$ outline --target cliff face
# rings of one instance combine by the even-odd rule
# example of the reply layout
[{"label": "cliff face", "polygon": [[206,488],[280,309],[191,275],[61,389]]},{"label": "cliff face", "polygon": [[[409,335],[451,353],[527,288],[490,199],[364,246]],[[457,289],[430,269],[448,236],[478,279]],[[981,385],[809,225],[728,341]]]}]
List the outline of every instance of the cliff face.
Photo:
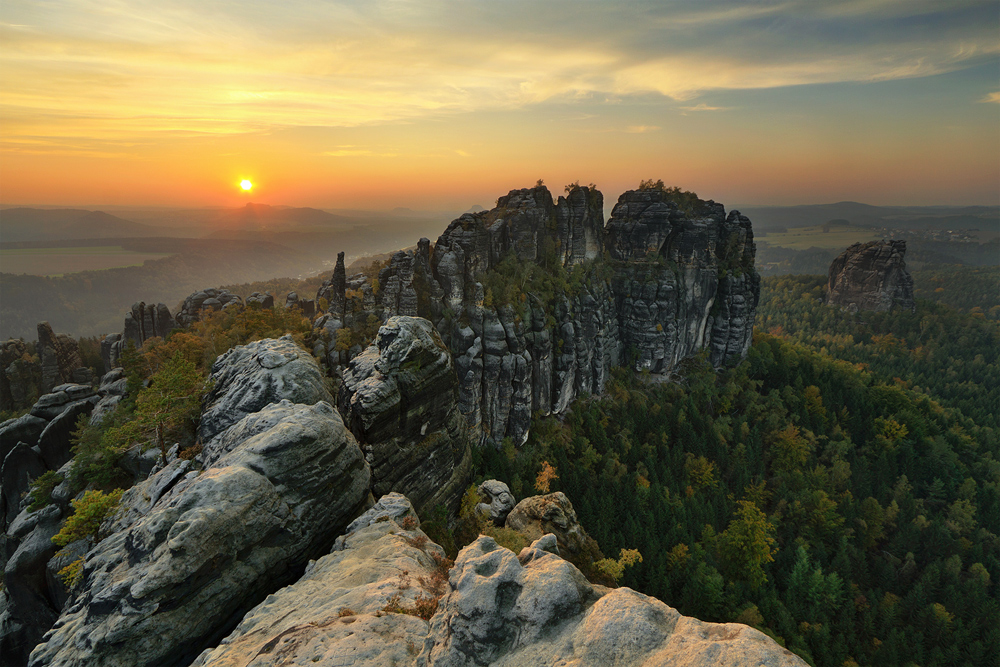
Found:
[{"label": "cliff face", "polygon": [[861,310],[876,311],[887,311],[897,306],[915,311],[915,303],[913,295],[913,281],[905,265],[906,242],[902,240],[890,241],[874,241],[863,244],[856,243],[845,250],[830,264],[828,286],[828,303],[853,312]]},{"label": "cliff face", "polygon": [[[680,360],[705,349],[716,367],[742,358],[749,345],[759,293],[759,278],[753,267],[754,247],[750,221],[735,211],[726,216],[721,204],[701,201],[694,210],[684,210],[663,190],[640,190],[623,193],[606,227],[602,226],[604,197],[595,189],[579,187],[554,202],[545,186],[512,191],[490,211],[466,214],[451,223],[431,250],[424,238],[415,253],[397,253],[379,276],[379,302],[386,314],[417,315],[433,320],[453,354],[460,387],[460,409],[477,440],[497,444],[507,436],[518,446],[526,441],[532,413],[562,413],[578,394],[602,392],[610,368],[634,361],[635,368],[670,374]],[[522,270],[525,263],[546,267],[555,278],[541,284]]]}]

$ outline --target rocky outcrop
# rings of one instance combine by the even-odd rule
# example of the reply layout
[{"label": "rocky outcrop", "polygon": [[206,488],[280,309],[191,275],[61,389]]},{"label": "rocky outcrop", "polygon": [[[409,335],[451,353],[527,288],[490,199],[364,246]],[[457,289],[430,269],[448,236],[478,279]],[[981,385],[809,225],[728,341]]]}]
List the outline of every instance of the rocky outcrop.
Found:
[{"label": "rocky outcrop", "polygon": [[[86,555],[81,589],[31,656],[29,665],[186,665],[202,650],[227,633],[242,614],[275,589],[298,578],[309,559],[325,554],[346,525],[369,503],[370,473],[361,451],[336,410],[325,400],[294,403],[283,396],[306,400],[327,397],[321,383],[314,385],[319,369],[288,339],[260,341],[231,351],[213,366],[215,390],[200,428],[204,434],[203,473],[192,468],[191,462],[177,459],[128,493],[115,520],[105,523],[106,537]],[[305,378],[302,391],[290,386],[298,376]]]},{"label": "rocky outcrop", "polygon": [[274,305],[274,296],[269,292],[262,293],[254,292],[247,297],[246,302],[248,306],[254,304],[263,309],[272,309]]},{"label": "rocky outcrop", "polygon": [[231,293],[225,289],[210,288],[193,293],[186,298],[176,316],[176,321],[179,326],[186,328],[201,319],[204,310],[217,311],[229,306],[242,304],[242,299],[237,295]]},{"label": "rocky outcrop", "polygon": [[[701,201],[694,210],[682,209],[665,190],[640,190],[623,193],[605,229],[600,228],[603,197],[593,188],[576,188],[555,204],[545,187],[510,192],[492,211],[465,215],[453,222],[435,244],[428,297],[432,305],[441,293],[443,316],[435,321],[453,352],[462,390],[461,410],[478,439],[496,444],[508,436],[517,446],[526,440],[532,413],[562,413],[577,395],[602,392],[611,368],[625,363],[625,351],[634,351],[636,368],[667,374],[683,359],[706,348],[716,367],[740,360],[749,347],[759,294],[759,277],[754,269],[754,247],[750,220],[734,211],[727,216],[721,204]],[[501,261],[510,255],[524,262],[567,268],[584,264],[570,275],[566,285],[549,292],[525,284],[523,294],[488,294],[479,280],[490,271],[501,270]],[[602,247],[608,250],[609,261],[586,262],[597,258]],[[517,278],[505,274],[504,287]]]},{"label": "rocky outcrop", "polygon": [[48,322],[42,322],[37,325],[37,338],[36,348],[41,368],[41,393],[49,393],[55,385],[74,381],[74,372],[81,368],[82,362],[76,340],[66,334],[55,334]]},{"label": "rocky outcrop", "polygon": [[381,521],[363,520],[338,543],[338,549],[314,562],[300,581],[276,593],[246,615],[231,635],[198,658],[194,665],[224,667],[333,664],[441,667],[540,665],[691,665],[799,667],[805,663],[758,631],[740,624],[712,624],[685,617],[661,602],[626,588],[612,590],[589,583],[579,570],[555,553],[553,536],[543,537],[516,555],[484,536],[463,549],[444,581],[441,548],[426,539],[414,522],[388,517]]},{"label": "rocky outcrop", "polygon": [[477,512],[486,517],[496,526],[504,526],[508,516],[515,506],[515,500],[507,484],[493,479],[482,482],[477,489],[481,502],[477,506]]},{"label": "rocky outcrop", "polygon": [[579,522],[572,504],[562,491],[549,494],[529,497],[522,500],[506,516],[505,526],[518,532],[530,542],[540,539],[544,535],[550,535],[555,538],[559,554],[589,575],[595,575],[594,563],[603,558],[597,543],[585,530]]},{"label": "rocky outcrop", "polygon": [[248,415],[258,412],[266,406],[283,400],[310,405],[321,401],[334,402],[325,387],[323,376],[314,358],[296,344],[289,334],[279,339],[268,339],[233,348],[218,358],[212,366],[211,377],[214,384],[204,400],[204,407],[198,429],[198,437],[204,446],[210,446],[212,440],[228,428]]},{"label": "rocky outcrop", "polygon": [[[271,596],[245,616],[236,629],[215,648],[204,652],[193,665],[218,667],[320,665],[348,664],[357,666],[412,665],[428,634],[428,622],[416,615],[397,613],[402,609],[415,610],[419,600],[433,601],[443,592],[444,580],[438,572],[445,555],[440,547],[427,540],[405,498],[392,493],[355,522],[334,551],[311,564],[301,580]],[[408,529],[402,526],[406,515],[414,519]],[[382,505],[398,508],[396,512],[387,512]],[[383,612],[385,608],[396,609],[396,613]]]},{"label": "rocky outcrop", "polygon": [[749,348],[759,295],[759,277],[754,268],[755,249],[750,221],[735,210],[726,215],[722,205],[711,201],[699,202],[692,208],[683,208],[667,190],[643,189],[622,194],[606,227],[605,243],[611,257],[620,262],[613,283],[623,347],[637,350],[636,368],[645,368],[658,373],[669,372],[684,358],[707,348],[711,362],[717,366],[740,360]]},{"label": "rocky outcrop", "polygon": [[877,241],[853,244],[831,262],[828,276],[827,297],[828,303],[852,312],[863,311],[888,311],[896,307],[916,311],[913,293],[913,281],[905,265],[906,242],[902,240],[892,241]]},{"label": "rocky outcrop", "polygon": [[360,443],[372,468],[374,494],[380,495],[393,491],[402,492],[412,499],[418,509],[430,510],[438,504],[456,507],[470,471],[471,457],[468,436],[458,408],[458,385],[451,354],[430,322],[420,318],[397,316],[389,319],[380,329],[374,342],[345,369],[339,396],[339,405],[346,422]]},{"label": "rocky outcrop", "polygon": [[438,613],[431,620],[428,639],[416,664],[439,667],[504,666],[531,664],[616,665],[666,666],[671,665],[780,666],[805,665],[803,661],[760,632],[741,624],[712,624],[685,617],[662,602],[626,588],[611,590],[590,584],[572,564],[542,548],[544,541],[540,540],[517,555],[497,545],[492,538],[483,536],[461,551],[449,576],[449,592],[441,601]]},{"label": "rocky outcrop", "polygon": [[301,299],[296,292],[289,292],[286,296],[285,309],[297,309],[301,312],[303,316],[310,317],[316,313],[316,301],[309,299]]},{"label": "rocky outcrop", "polygon": [[344,263],[344,252],[339,252],[335,268],[331,278],[324,281],[317,294],[316,300],[318,304],[322,298],[328,303],[327,311],[337,319],[343,320],[346,312],[346,271]]},{"label": "rocky outcrop", "polygon": [[40,393],[41,375],[41,368],[29,345],[20,339],[10,339],[0,344],[0,411],[11,411],[31,404]]}]

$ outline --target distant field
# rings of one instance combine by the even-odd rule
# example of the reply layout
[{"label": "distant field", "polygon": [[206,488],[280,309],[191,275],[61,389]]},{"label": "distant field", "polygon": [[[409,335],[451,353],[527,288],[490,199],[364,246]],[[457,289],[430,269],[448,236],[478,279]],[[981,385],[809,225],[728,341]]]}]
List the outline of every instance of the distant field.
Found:
[{"label": "distant field", "polygon": [[882,239],[867,228],[849,226],[843,227],[835,226],[825,233],[822,226],[807,227],[791,228],[785,233],[770,233],[756,240],[770,245],[803,250],[811,247],[824,248],[845,248],[854,243]]},{"label": "distant field", "polygon": [[88,247],[6,249],[0,250],[0,272],[46,276],[56,276],[90,270],[96,270],[141,265],[147,260],[167,257],[170,253],[144,253],[127,250],[120,246],[95,246]]}]

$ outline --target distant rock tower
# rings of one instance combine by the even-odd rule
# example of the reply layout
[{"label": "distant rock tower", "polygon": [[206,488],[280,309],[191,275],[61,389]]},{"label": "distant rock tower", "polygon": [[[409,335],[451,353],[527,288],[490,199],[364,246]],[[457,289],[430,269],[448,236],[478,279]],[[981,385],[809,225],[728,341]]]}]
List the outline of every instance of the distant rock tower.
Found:
[{"label": "distant rock tower", "polygon": [[888,311],[897,306],[914,311],[913,280],[906,268],[904,258],[907,243],[903,240],[892,240],[853,244],[832,261],[829,271],[828,290],[828,303],[849,311]]}]

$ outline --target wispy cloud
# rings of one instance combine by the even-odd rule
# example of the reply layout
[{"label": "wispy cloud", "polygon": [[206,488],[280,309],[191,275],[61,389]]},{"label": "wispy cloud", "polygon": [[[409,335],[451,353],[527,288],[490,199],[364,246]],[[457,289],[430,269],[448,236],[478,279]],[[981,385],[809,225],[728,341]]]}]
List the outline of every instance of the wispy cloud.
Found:
[{"label": "wispy cloud", "polygon": [[[234,5],[188,0],[9,0],[0,6],[0,86],[4,91],[0,117],[6,136],[64,136],[85,127],[92,137],[109,141],[168,132],[229,134],[305,126],[342,127],[405,121],[433,114],[523,108],[550,102],[569,104],[586,99],[618,105],[632,96],[654,94],[681,101],[694,100],[706,91],[753,89],[848,81],[879,81],[932,75],[968,66],[1000,53],[995,0],[915,1],[877,0],[761,0],[750,5],[740,0],[617,3],[594,1],[581,13],[577,2],[514,0],[502,3],[469,3],[463,0],[342,2],[294,0],[280,4],[252,0]],[[684,112],[725,110],[702,103],[681,107]],[[355,149],[337,149],[327,154],[339,157],[363,155]]]},{"label": "wispy cloud", "polygon": [[984,103],[993,103],[1000,104],[1000,90],[989,94],[978,101]]},{"label": "wispy cloud", "polygon": [[693,106],[685,106],[679,107],[682,111],[689,112],[702,112],[706,111],[709,112],[730,110],[734,107],[715,106],[711,106],[705,103],[700,103]]},{"label": "wispy cloud", "polygon": [[643,133],[654,132],[660,130],[660,126],[644,125],[639,125],[635,126],[630,126],[625,129],[626,134],[627,133],[639,134]]}]

